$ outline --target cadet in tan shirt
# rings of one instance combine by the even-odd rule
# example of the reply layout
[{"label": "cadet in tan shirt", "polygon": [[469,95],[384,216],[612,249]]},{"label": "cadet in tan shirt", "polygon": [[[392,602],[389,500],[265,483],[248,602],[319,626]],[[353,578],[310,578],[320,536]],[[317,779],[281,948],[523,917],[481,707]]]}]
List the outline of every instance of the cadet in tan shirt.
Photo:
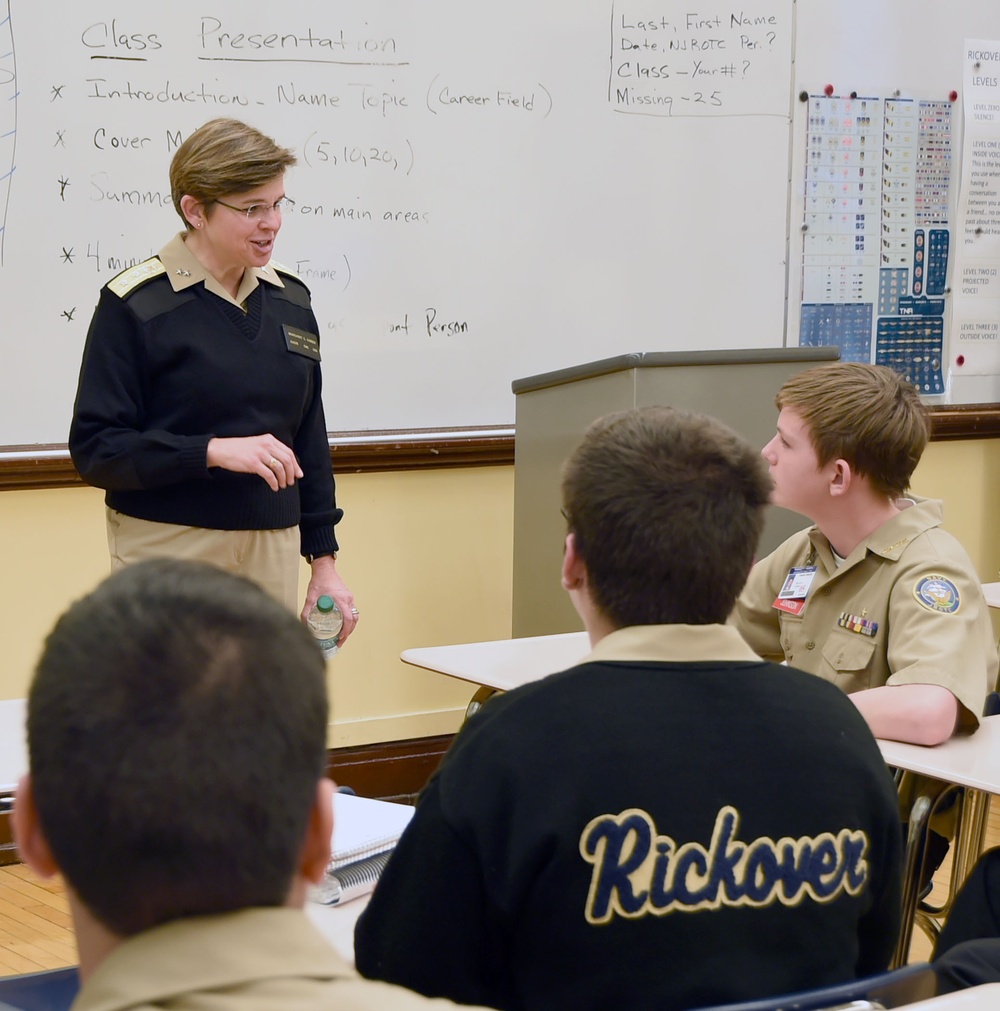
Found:
[{"label": "cadet in tan shirt", "polygon": [[14,813],[17,842],[23,861],[43,876],[63,872],[75,929],[82,985],[72,1011],[205,1011],[320,1011],[442,1011],[455,1005],[363,979],[333,951],[303,911],[308,885],[321,879],[330,859],[333,783],[326,777],[328,709],[324,661],[302,622],[255,583],[207,564],[164,558],[138,562],[114,574],[65,612],[48,638],[29,693],[27,721],[30,769],[19,785]]},{"label": "cadet in tan shirt", "polygon": [[754,567],[731,619],[754,650],[764,658],[781,659],[835,683],[848,692],[877,737],[930,745],[946,741],[958,728],[974,728],[997,675],[997,653],[987,609],[973,565],[956,539],[941,529],[941,503],[903,497],[930,434],[926,412],[914,388],[890,368],[854,363],[838,363],[811,369],[790,379],[779,392],[777,434],[763,449],[775,486],[772,502],[808,516],[816,525],[793,536]]}]

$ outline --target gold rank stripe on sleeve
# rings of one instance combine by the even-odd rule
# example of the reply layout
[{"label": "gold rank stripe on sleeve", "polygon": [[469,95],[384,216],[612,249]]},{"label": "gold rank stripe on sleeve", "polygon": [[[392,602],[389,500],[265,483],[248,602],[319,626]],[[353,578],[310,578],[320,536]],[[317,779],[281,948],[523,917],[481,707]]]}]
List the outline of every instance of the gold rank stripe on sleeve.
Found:
[{"label": "gold rank stripe on sleeve", "polygon": [[152,257],[120,273],[107,284],[108,288],[119,297],[123,298],[144,283],[166,272],[166,269],[158,257]]}]

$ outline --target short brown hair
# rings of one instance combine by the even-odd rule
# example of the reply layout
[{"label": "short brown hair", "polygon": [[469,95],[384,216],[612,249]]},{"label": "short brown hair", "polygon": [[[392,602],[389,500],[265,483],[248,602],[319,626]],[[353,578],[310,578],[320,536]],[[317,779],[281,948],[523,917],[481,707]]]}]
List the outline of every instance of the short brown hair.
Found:
[{"label": "short brown hair", "polygon": [[724,622],[735,604],[754,557],[771,488],[768,470],[757,449],[714,418],[667,407],[648,407],[609,415],[591,425],[563,468],[562,493],[564,510],[578,553],[585,564],[595,604],[617,626],[675,623],[704,624]]},{"label": "short brown hair", "polygon": [[313,640],[298,618],[250,581],[202,563],[160,557],[121,569],[68,609],[48,636],[28,697],[27,734],[34,794],[41,826],[61,871],[92,915],[113,932],[125,937],[182,917],[215,914],[248,907],[284,905],[291,888],[320,778],[325,774],[328,709],[325,666]]},{"label": "short brown hair", "polygon": [[929,423],[926,410],[915,387],[891,368],[863,363],[838,362],[809,369],[792,377],[781,387],[775,399],[778,409],[791,408],[807,426],[820,468],[834,459],[844,459],[856,473],[865,477],[877,492],[889,498],[897,497],[905,492],[929,438]]},{"label": "short brown hair", "polygon": [[190,226],[179,204],[183,195],[190,195],[200,202],[208,204],[231,194],[241,193],[270,182],[298,161],[291,150],[277,145],[274,140],[249,125],[235,119],[219,118],[207,122],[188,137],[176,151],[171,162],[169,176],[173,203],[186,227]]}]

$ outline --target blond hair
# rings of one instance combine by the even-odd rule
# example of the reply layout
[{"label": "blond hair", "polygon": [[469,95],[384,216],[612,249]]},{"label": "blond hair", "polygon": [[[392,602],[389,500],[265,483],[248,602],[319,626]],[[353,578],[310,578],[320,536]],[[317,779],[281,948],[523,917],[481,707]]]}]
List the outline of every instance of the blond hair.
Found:
[{"label": "blond hair", "polygon": [[206,205],[230,195],[242,193],[263,185],[280,176],[297,161],[292,151],[276,144],[274,140],[252,127],[235,119],[219,118],[207,122],[188,137],[176,151],[171,162],[169,175],[172,201],[186,228],[191,226],[181,208],[180,199],[187,194]]}]

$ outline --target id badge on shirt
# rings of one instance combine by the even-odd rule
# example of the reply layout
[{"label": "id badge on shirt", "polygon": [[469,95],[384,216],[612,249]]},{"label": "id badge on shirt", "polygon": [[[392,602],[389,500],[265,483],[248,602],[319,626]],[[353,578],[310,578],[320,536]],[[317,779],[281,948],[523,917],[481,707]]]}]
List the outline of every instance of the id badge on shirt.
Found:
[{"label": "id badge on shirt", "polygon": [[787,613],[798,615],[803,610],[808,593],[817,572],[817,565],[791,568],[781,589],[772,606]]}]

